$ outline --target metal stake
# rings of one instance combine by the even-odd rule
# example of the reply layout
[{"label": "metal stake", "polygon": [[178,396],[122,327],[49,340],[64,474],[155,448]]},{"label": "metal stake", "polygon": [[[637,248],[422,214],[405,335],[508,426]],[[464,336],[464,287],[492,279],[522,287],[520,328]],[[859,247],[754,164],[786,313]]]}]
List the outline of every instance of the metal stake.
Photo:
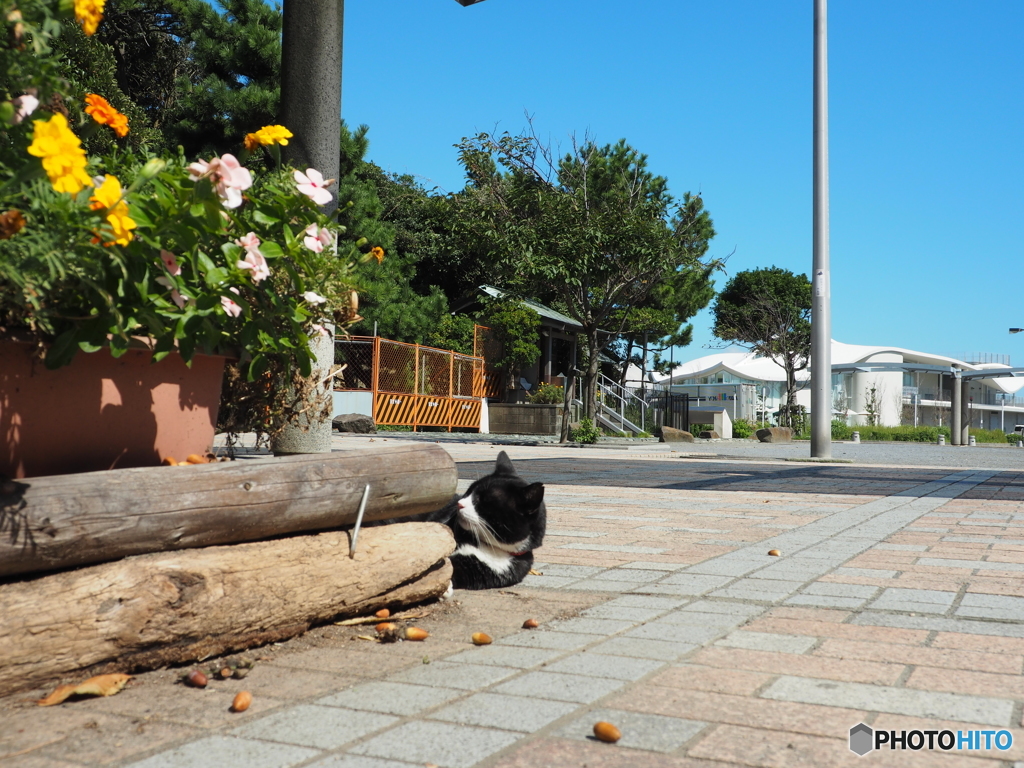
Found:
[{"label": "metal stake", "polygon": [[358,536],[362,522],[370,491],[370,485],[366,484],[358,510],[354,530],[353,528],[350,550],[350,559],[354,558]]}]

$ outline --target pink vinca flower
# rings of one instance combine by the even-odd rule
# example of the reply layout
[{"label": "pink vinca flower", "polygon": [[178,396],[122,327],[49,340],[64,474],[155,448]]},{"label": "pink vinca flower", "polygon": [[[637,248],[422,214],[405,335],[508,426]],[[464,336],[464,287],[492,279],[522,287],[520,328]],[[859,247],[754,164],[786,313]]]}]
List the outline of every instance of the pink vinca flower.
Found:
[{"label": "pink vinca flower", "polygon": [[160,250],[160,256],[163,263],[168,272],[173,276],[181,275],[182,271],[180,266],[177,261],[175,255],[166,250]]},{"label": "pink vinca flower", "polygon": [[247,248],[245,258],[236,262],[236,267],[245,270],[251,270],[251,277],[254,283],[258,283],[270,276],[270,271],[265,258],[257,248]]},{"label": "pink vinca flower", "polygon": [[309,303],[314,305],[319,304],[326,302],[326,298],[318,294],[313,291],[308,291],[303,294],[303,298]]},{"label": "pink vinca flower", "polygon": [[15,109],[15,113],[13,119],[13,124],[20,124],[24,119],[32,114],[39,105],[39,100],[34,96],[30,94],[24,94],[14,99],[11,102]]},{"label": "pink vinca flower", "polygon": [[329,228],[319,228],[315,223],[309,225],[305,230],[304,245],[309,249],[317,253],[321,253],[325,248],[329,248],[333,246],[334,240],[333,234]]},{"label": "pink vinca flower", "polygon": [[[228,297],[222,295],[221,299],[221,303],[224,310],[227,315],[233,317],[237,317],[241,315],[242,309],[240,305]],[[228,290],[239,296],[239,292],[236,288],[232,287]]]},{"label": "pink vinca flower", "polygon": [[309,167],[305,174],[297,170],[293,174],[299,192],[305,195],[318,205],[327,205],[333,199],[333,195],[326,188],[333,180],[325,181],[321,173],[315,169]]},{"label": "pink vinca flower", "polygon": [[248,234],[240,238],[236,239],[235,243],[240,246],[246,249],[257,249],[261,243],[260,239],[256,236],[254,232],[249,232]]},{"label": "pink vinca flower", "polygon": [[174,286],[174,283],[167,277],[158,277],[154,281],[167,288],[171,289],[171,299],[179,308],[183,308],[186,302],[186,297],[181,294]]},{"label": "pink vinca flower", "polygon": [[219,158],[214,158],[208,162],[201,160],[194,162],[188,166],[191,180],[195,181],[208,177],[225,207],[233,209],[241,205],[242,201],[242,191],[252,186],[252,177],[249,171],[240,165],[237,159],[232,154],[225,154]]},{"label": "pink vinca flower", "polygon": [[326,337],[330,336],[330,331],[322,325],[315,323],[311,324],[312,329],[318,333],[322,337]]}]

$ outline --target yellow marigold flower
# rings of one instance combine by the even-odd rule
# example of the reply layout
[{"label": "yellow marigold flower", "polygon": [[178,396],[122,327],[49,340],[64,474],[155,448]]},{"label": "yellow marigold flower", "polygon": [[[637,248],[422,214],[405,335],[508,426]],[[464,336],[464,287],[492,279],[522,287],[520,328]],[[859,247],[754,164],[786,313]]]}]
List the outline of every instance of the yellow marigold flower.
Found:
[{"label": "yellow marigold flower", "polygon": [[385,252],[381,247],[377,246],[371,249],[370,254],[374,258],[380,263],[384,260]]},{"label": "yellow marigold flower", "polygon": [[261,145],[267,146],[273,144],[288,145],[288,139],[292,138],[293,134],[286,127],[279,125],[266,126],[255,132],[247,134],[244,139],[244,145],[247,150],[251,152]]},{"label": "yellow marigold flower", "polygon": [[34,121],[33,141],[28,150],[29,154],[42,159],[42,163],[51,183],[56,191],[75,194],[93,183],[86,170],[86,154],[79,139],[70,129],[64,115],[56,112],[48,121],[38,120]]},{"label": "yellow marigold flower", "polygon": [[89,36],[93,35],[103,18],[103,13],[105,0],[74,0],[74,5],[75,15],[82,27],[85,34]]},{"label": "yellow marigold flower", "polygon": [[97,94],[87,94],[85,100],[88,105],[85,110],[96,122],[102,125],[108,125],[120,138],[126,136],[129,131],[127,117],[113,108],[105,98]]},{"label": "yellow marigold flower", "polygon": [[108,246],[113,244],[128,245],[133,237],[131,230],[137,227],[136,222],[130,218],[128,206],[122,198],[122,190],[119,180],[114,176],[106,175],[102,184],[98,187],[90,198],[90,207],[94,210],[107,210],[106,219],[113,232],[114,240],[103,244]]}]

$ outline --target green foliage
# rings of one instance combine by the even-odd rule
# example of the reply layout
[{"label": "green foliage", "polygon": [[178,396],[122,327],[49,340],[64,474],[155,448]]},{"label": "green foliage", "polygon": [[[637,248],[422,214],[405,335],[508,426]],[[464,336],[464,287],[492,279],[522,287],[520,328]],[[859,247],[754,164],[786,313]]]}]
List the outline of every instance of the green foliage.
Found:
[{"label": "green foliage", "polygon": [[648,171],[647,158],[624,141],[602,147],[588,140],[559,159],[532,137],[505,135],[480,134],[459,143],[460,157],[470,182],[465,191],[448,199],[458,212],[456,228],[485,251],[498,277],[489,281],[556,306],[583,326],[588,361],[585,412],[592,416],[596,409],[596,380],[601,352],[626,324],[631,311],[647,301],[655,287],[673,273],[699,268],[714,228],[698,197],[687,197],[679,208],[667,192],[667,180]]},{"label": "green foliage", "polygon": [[582,417],[577,428],[571,429],[569,437],[570,441],[585,444],[592,444],[596,443],[601,435],[601,431],[596,427],[591,419],[587,417]]},{"label": "green foliage", "polygon": [[[851,439],[853,431],[859,431],[862,441],[886,441],[936,443],[940,433],[949,440],[951,434],[949,427],[923,426],[916,427],[908,426],[866,426],[855,425],[849,427],[845,437],[832,439]],[[833,433],[837,431],[836,422],[833,421]]]},{"label": "green foliage", "polygon": [[699,435],[700,432],[705,431],[711,431],[715,428],[713,424],[705,424],[695,423],[690,425],[689,432],[693,435]]},{"label": "green foliage", "polygon": [[505,295],[499,298],[487,298],[483,312],[483,323],[492,329],[495,338],[502,344],[502,358],[493,362],[496,366],[505,370],[509,375],[507,380],[516,384],[521,369],[534,363],[540,355],[539,340],[540,316],[532,309],[524,304],[515,296]]},{"label": "green foliage", "polygon": [[562,405],[564,402],[564,387],[546,383],[542,383],[528,397],[529,402],[535,404],[553,404]]},{"label": "green foliage", "polygon": [[474,351],[474,322],[470,317],[447,314],[442,314],[434,328],[426,338],[425,343],[429,346],[449,350],[468,355],[472,355]]},{"label": "green foliage", "polygon": [[846,424],[846,422],[838,419],[833,419],[831,423],[831,440],[847,440],[851,439],[854,428]]},{"label": "green foliage", "polygon": [[740,272],[730,279],[713,306],[714,324],[712,331],[717,338],[746,346],[758,354],[775,360],[786,372],[788,409],[782,408],[780,426],[803,427],[790,421],[798,387],[795,372],[805,369],[809,363],[810,339],[811,284],[805,275],[796,275],[788,270],[774,267]]},{"label": "green foliage", "polygon": [[734,438],[749,438],[753,436],[758,427],[752,424],[749,420],[740,418],[733,421],[733,434]]},{"label": "green foliage", "polygon": [[1009,433],[1004,436],[1007,443],[1015,446],[1019,442],[1024,441],[1024,437],[1019,433]]}]

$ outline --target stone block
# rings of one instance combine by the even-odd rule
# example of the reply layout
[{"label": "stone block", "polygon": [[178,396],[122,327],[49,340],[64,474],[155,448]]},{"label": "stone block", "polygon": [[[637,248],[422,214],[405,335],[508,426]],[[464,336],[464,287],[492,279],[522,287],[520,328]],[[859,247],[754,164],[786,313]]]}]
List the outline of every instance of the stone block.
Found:
[{"label": "stone block", "polygon": [[770,428],[763,428],[756,431],[756,437],[760,442],[771,443],[787,443],[792,442],[793,429],[786,427],[774,427]]},{"label": "stone block", "polygon": [[720,435],[716,431],[712,430],[704,430],[699,433],[699,437],[702,439],[720,439]]},{"label": "stone block", "polygon": [[689,432],[669,427],[663,427],[660,441],[666,443],[694,443],[694,436]]},{"label": "stone block", "polygon": [[376,433],[376,426],[372,417],[364,414],[354,413],[350,413],[337,416],[332,421],[333,429],[340,432],[348,433],[369,434]]}]

